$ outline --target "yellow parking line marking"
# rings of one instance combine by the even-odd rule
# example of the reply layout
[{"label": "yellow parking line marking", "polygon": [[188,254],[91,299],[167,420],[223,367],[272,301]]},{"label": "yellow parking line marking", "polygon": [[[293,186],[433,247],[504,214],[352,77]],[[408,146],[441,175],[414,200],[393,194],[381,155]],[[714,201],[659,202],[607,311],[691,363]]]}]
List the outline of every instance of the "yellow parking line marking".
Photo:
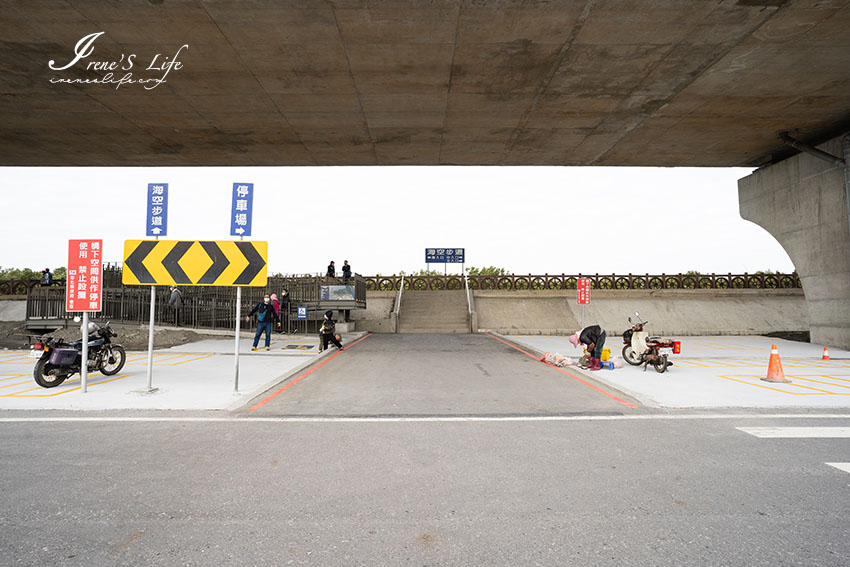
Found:
[{"label": "yellow parking line marking", "polygon": [[195,361],[204,359],[209,358],[215,356],[215,353],[209,353],[211,354],[206,354],[195,357],[190,359],[175,363],[170,363],[167,365],[177,365]]},{"label": "yellow parking line marking", "polygon": [[[812,390],[812,392],[795,392],[777,387],[773,387],[734,378],[730,376],[725,376],[721,375],[720,378],[745,384],[751,386],[762,388],[797,396],[820,395],[827,395],[848,396],[850,393],[833,392],[821,389],[794,383],[776,385],[789,388],[800,388],[808,390]],[[760,380],[762,376],[748,375],[739,375],[739,377]],[[806,379],[799,376],[787,374],[786,377],[790,379]]]},{"label": "yellow parking line marking", "polygon": [[0,374],[0,376],[6,376],[6,378],[0,378],[0,381],[10,380],[26,376],[29,376],[29,374]]},{"label": "yellow parking line marking", "polygon": [[[800,380],[833,386],[839,388],[850,389],[850,386],[845,385],[841,384],[836,384],[832,382],[827,382],[820,380],[814,380],[814,379],[799,375],[795,375],[794,378]],[[817,377],[828,378],[833,378],[832,376],[822,375],[813,375]]]},{"label": "yellow parking line marking", "polygon": [[[0,397],[34,398],[53,397],[82,389],[82,385],[72,388],[49,394],[33,395],[21,395],[27,392],[44,390],[42,387],[24,390],[15,394],[0,395]],[[89,383],[87,387],[91,387],[119,380],[133,375],[131,374],[123,374],[107,380],[102,380],[97,382]],[[69,381],[71,382],[76,382],[80,380],[79,378]],[[63,386],[68,383],[66,382],[61,385]]]},{"label": "yellow parking line marking", "polygon": [[0,388],[4,388],[16,386],[26,384],[28,384],[33,383],[29,380],[12,384],[9,384],[1,386],[0,387]]}]

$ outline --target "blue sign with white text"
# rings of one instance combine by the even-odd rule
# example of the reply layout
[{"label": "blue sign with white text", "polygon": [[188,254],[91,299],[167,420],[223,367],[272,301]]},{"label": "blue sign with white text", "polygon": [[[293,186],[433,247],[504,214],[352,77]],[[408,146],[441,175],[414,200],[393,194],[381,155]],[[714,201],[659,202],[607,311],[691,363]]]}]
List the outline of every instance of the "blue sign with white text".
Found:
[{"label": "blue sign with white text", "polygon": [[230,236],[251,236],[252,216],[253,183],[233,183],[233,190],[231,221]]},{"label": "blue sign with white text", "polygon": [[147,199],[146,236],[165,236],[167,233],[167,217],[168,187],[168,183],[149,183],[148,188]]},{"label": "blue sign with white text", "polygon": [[305,306],[298,306],[297,309],[297,319],[302,320],[306,320],[307,318],[307,307]]},{"label": "blue sign with white text", "polygon": [[426,248],[426,263],[464,263],[465,249],[463,248]]}]

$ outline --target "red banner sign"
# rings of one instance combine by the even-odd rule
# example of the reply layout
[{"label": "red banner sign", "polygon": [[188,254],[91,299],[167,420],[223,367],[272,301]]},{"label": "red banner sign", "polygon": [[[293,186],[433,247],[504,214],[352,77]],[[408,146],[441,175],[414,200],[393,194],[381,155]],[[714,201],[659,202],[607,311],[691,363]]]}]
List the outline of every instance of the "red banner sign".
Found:
[{"label": "red banner sign", "polygon": [[591,296],[591,280],[588,278],[578,278],[577,283],[577,304],[582,305],[589,305]]},{"label": "red banner sign", "polygon": [[66,284],[66,312],[99,312],[102,308],[102,240],[69,240],[69,248]]}]

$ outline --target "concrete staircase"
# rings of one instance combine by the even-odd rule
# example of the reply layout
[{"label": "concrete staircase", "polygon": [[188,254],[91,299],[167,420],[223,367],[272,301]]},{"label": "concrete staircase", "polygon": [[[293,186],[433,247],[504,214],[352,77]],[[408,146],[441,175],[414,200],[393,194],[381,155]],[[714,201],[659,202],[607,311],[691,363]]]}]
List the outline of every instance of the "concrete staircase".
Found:
[{"label": "concrete staircase", "polygon": [[399,333],[431,333],[438,334],[469,333],[469,320],[466,290],[422,291],[408,291],[403,292],[399,317]]}]

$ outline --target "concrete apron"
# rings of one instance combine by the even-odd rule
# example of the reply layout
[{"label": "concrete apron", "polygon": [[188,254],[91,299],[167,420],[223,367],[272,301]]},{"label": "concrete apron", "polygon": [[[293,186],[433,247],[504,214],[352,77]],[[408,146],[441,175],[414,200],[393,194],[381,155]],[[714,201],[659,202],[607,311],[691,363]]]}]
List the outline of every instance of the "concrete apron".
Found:
[{"label": "concrete apron", "polygon": [[[675,364],[661,375],[650,366],[646,370],[623,363],[622,368],[612,370],[584,371],[575,366],[565,367],[570,371],[595,380],[628,394],[650,407],[671,408],[766,408],[770,407],[827,408],[850,408],[850,351],[836,348],[829,348],[830,361],[822,360],[824,346],[763,337],[704,336],[682,338],[682,354],[669,357]],[[576,359],[582,354],[570,344],[567,337],[536,335],[502,337],[539,358],[546,352],[558,353]],[[772,344],[777,344],[785,375],[791,382],[786,384],[767,382],[761,379],[766,377]],[[616,360],[623,362],[620,354],[623,344],[619,337],[609,337],[605,345]]]},{"label": "concrete apron", "polygon": [[[239,392],[234,392],[235,365],[233,353],[234,339],[207,340],[154,351],[153,370],[153,386],[158,391],[145,395],[137,393],[147,385],[147,352],[129,352],[126,365],[116,376],[104,376],[97,372],[89,373],[88,393],[81,393],[79,374],[54,388],[41,388],[33,381],[32,372],[35,361],[29,358],[27,351],[0,351],[0,410],[108,410],[112,409],[193,410],[233,410],[292,376],[333,355],[337,350],[334,346],[322,353],[318,353],[318,339],[316,335],[274,335],[268,352],[264,348],[264,342],[260,341],[261,351],[251,352],[252,340],[243,335],[240,342]],[[351,344],[366,333],[342,334],[343,345]]]}]

